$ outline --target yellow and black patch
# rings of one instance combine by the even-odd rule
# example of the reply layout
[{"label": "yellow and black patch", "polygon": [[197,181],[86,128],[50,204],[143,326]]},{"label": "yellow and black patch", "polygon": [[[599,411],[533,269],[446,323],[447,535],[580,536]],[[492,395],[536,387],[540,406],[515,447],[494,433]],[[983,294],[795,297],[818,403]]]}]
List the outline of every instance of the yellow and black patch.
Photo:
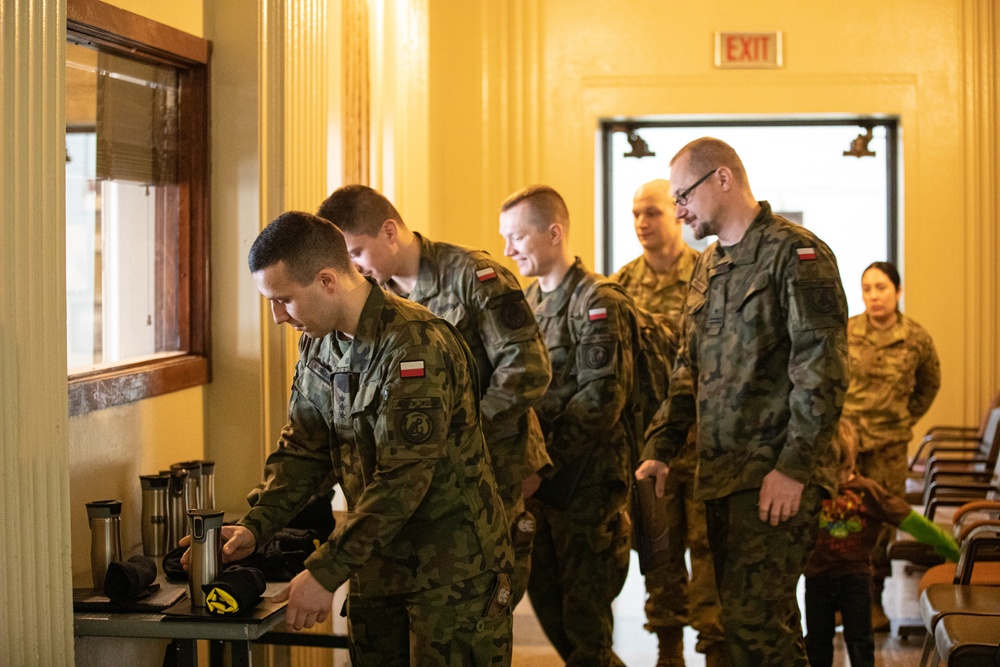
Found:
[{"label": "yellow and black patch", "polygon": [[206,597],[206,604],[207,610],[211,613],[220,615],[233,614],[239,612],[239,604],[230,594],[218,587],[213,587]]}]

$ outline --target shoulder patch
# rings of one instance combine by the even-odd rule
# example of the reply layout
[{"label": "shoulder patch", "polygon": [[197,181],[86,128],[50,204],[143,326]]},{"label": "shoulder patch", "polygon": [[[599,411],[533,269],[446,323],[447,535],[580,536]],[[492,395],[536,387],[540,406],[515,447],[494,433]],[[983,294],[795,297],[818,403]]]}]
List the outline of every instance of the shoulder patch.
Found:
[{"label": "shoulder patch", "polygon": [[481,269],[476,270],[476,275],[479,282],[484,282],[495,279],[497,278],[497,274],[494,268],[488,266]]},{"label": "shoulder patch", "polygon": [[585,355],[585,362],[588,368],[595,370],[605,367],[608,363],[611,356],[608,346],[601,344],[596,344],[587,348]]},{"label": "shoulder patch", "polygon": [[816,252],[814,247],[802,247],[796,249],[797,256],[800,261],[812,260],[816,260]]},{"label": "shoulder patch", "polygon": [[433,433],[434,428],[432,419],[425,412],[417,410],[412,410],[403,415],[401,421],[400,425],[403,436],[407,441],[415,444],[419,444],[428,440]]},{"label": "shoulder patch", "polygon": [[588,317],[589,321],[607,320],[607,309],[603,307],[588,310]]},{"label": "shoulder patch", "polygon": [[425,376],[425,366],[424,361],[420,360],[416,361],[401,362],[399,368],[400,378],[420,378]]}]

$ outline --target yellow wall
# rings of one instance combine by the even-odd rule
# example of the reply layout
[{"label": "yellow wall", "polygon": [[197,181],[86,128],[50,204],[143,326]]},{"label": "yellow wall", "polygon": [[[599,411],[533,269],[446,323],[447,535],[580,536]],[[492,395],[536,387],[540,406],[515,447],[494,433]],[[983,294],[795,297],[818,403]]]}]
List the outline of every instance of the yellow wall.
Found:
[{"label": "yellow wall", "polygon": [[167,3],[160,0],[102,0],[110,4],[199,37],[203,37],[203,0],[171,0]]},{"label": "yellow wall", "polygon": [[[203,458],[205,446],[204,388],[198,387],[75,417],[69,419],[70,488],[73,575],[76,585],[85,585],[90,575],[89,555],[90,539],[85,502],[113,497],[123,501],[123,548],[126,555],[141,553],[141,536],[137,530],[140,522],[141,498],[138,475],[158,472],[174,462]],[[112,4],[198,36],[202,35],[202,0],[164,3],[147,0],[116,0]]]},{"label": "yellow wall", "polygon": [[[581,3],[574,0],[513,0],[503,3],[430,3],[430,140],[431,208],[436,214],[435,235],[502,253],[496,230],[496,208],[504,195],[528,182],[547,182],[567,199],[575,229],[571,238],[575,251],[593,265],[594,245],[596,132],[600,118],[615,116],[889,114],[901,117],[903,189],[901,257],[906,285],[906,311],[930,330],[941,356],[944,377],[942,393],[917,431],[932,423],[974,421],[988,397],[1000,387],[1000,363],[994,346],[1000,281],[991,253],[997,253],[995,164],[996,88],[983,61],[996,63],[997,16],[987,0],[883,0],[875,4],[859,0],[823,4],[781,0],[763,3],[723,0],[708,5],[657,1]],[[785,67],[779,70],[719,71],[712,65],[715,31],[783,31]]]}]

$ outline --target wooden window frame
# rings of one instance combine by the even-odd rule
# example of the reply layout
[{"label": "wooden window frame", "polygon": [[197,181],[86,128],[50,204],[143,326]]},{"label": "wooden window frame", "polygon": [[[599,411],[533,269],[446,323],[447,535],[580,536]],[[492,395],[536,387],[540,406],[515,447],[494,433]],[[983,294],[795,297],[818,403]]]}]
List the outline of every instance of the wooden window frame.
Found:
[{"label": "wooden window frame", "polygon": [[144,361],[126,361],[109,367],[70,375],[68,379],[69,413],[73,416],[208,383],[211,379],[209,267],[209,90],[208,67],[210,45],[208,41],[97,0],[67,0],[67,33],[69,39],[107,51],[177,67],[180,87],[178,181],[179,212],[178,249],[179,258],[177,293],[157,293],[157,311],[177,304],[180,351],[176,355]]}]

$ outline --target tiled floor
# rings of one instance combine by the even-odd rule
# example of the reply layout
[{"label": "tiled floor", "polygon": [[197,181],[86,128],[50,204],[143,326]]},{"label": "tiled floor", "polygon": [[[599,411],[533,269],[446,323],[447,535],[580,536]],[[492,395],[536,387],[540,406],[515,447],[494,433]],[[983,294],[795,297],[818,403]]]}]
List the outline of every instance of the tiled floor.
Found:
[{"label": "tiled floor", "polygon": [[[629,574],[622,592],[614,603],[615,621],[614,647],[616,652],[629,667],[654,667],[657,655],[657,642],[655,636],[645,631],[643,605],[646,593],[634,554]],[[876,634],[876,667],[909,667],[918,664],[923,638],[918,635],[905,640],[897,638],[895,630],[898,620],[919,624],[919,616],[915,594],[918,577],[906,576],[901,565],[894,564],[894,577],[888,581],[885,599],[887,613],[894,619],[893,635]],[[514,642],[513,667],[555,667],[563,664],[543,633],[536,619],[529,600],[525,598],[514,612]],[[694,651],[696,634],[692,628],[685,628],[685,660],[688,667],[703,667],[704,657]],[[836,640],[834,667],[849,667],[839,633]],[[800,608],[802,604],[803,587],[800,582],[799,590]]]}]

